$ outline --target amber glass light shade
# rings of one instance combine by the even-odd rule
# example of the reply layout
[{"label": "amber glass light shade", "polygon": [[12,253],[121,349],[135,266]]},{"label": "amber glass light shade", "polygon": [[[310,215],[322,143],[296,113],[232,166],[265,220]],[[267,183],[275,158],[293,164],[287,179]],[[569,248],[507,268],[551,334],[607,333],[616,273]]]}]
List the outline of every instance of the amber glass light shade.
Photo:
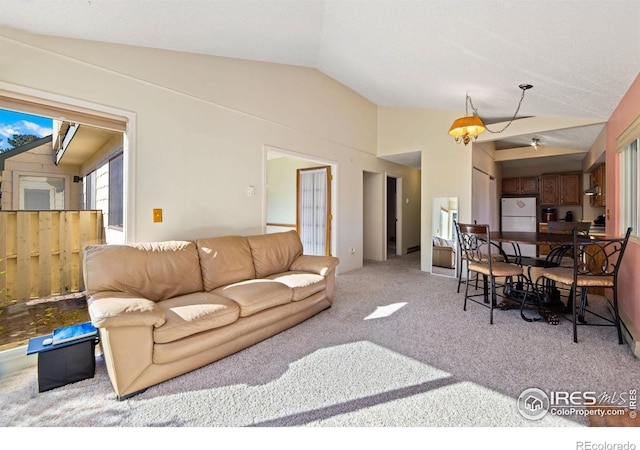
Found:
[{"label": "amber glass light shade", "polygon": [[486,130],[486,128],[483,122],[478,116],[473,115],[471,116],[467,116],[456,119],[452,124],[448,133],[455,138],[456,142],[462,142],[466,145],[472,140],[476,139],[478,135]]}]

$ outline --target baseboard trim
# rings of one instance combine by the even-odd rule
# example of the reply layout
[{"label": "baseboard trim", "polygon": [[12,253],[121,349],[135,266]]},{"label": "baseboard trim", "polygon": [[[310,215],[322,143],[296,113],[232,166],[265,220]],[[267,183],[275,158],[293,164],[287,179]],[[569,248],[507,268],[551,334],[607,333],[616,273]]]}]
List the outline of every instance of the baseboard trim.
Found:
[{"label": "baseboard trim", "polygon": [[623,311],[619,311],[620,318],[622,327],[621,326],[623,337],[635,357],[640,359],[640,331],[633,323],[629,316],[624,313]]}]

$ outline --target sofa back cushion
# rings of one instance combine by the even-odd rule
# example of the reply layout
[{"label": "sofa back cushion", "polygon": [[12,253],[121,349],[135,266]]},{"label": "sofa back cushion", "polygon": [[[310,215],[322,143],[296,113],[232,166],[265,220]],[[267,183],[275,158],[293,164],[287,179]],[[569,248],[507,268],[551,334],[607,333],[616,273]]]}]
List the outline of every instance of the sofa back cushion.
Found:
[{"label": "sofa back cushion", "polygon": [[90,296],[96,292],[109,291],[123,292],[156,301],[163,300],[185,294],[202,291],[203,287],[198,254],[195,243],[190,241],[168,241],[163,242],[122,245],[107,245],[89,246],[85,248],[83,265],[85,286]]},{"label": "sofa back cushion", "polygon": [[255,278],[255,273],[252,255],[247,238],[240,236],[226,236],[196,240],[200,260],[204,291],[210,291],[224,285]]},{"label": "sofa back cushion", "polygon": [[303,247],[299,236],[296,231],[292,231],[260,235],[248,236],[247,240],[250,246],[256,275],[256,278],[263,278],[270,275],[287,271],[295,259],[303,254]]}]

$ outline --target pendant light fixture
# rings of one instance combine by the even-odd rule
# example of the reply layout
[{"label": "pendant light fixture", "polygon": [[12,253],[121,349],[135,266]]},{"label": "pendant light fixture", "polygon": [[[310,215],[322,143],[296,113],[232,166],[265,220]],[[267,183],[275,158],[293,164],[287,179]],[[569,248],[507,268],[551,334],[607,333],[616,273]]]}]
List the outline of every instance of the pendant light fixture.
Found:
[{"label": "pendant light fixture", "polygon": [[[465,145],[472,141],[475,141],[480,133],[487,131],[494,133],[501,133],[506,130],[515,119],[521,106],[526,90],[533,88],[532,84],[522,84],[518,87],[523,91],[516,110],[512,117],[509,121],[501,130],[497,131],[489,130],[480,118],[477,110],[473,104],[470,96],[466,93],[465,110],[465,116],[455,120],[451,126],[448,133],[455,138],[456,144],[461,142]],[[474,113],[469,116],[469,105]]]}]

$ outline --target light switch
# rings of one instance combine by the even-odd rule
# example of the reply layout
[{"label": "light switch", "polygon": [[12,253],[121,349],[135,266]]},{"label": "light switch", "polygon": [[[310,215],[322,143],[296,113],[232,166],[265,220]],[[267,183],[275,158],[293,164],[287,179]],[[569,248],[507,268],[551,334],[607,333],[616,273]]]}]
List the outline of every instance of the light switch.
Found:
[{"label": "light switch", "polygon": [[155,223],[164,221],[163,220],[162,209],[153,209],[153,222]]}]

